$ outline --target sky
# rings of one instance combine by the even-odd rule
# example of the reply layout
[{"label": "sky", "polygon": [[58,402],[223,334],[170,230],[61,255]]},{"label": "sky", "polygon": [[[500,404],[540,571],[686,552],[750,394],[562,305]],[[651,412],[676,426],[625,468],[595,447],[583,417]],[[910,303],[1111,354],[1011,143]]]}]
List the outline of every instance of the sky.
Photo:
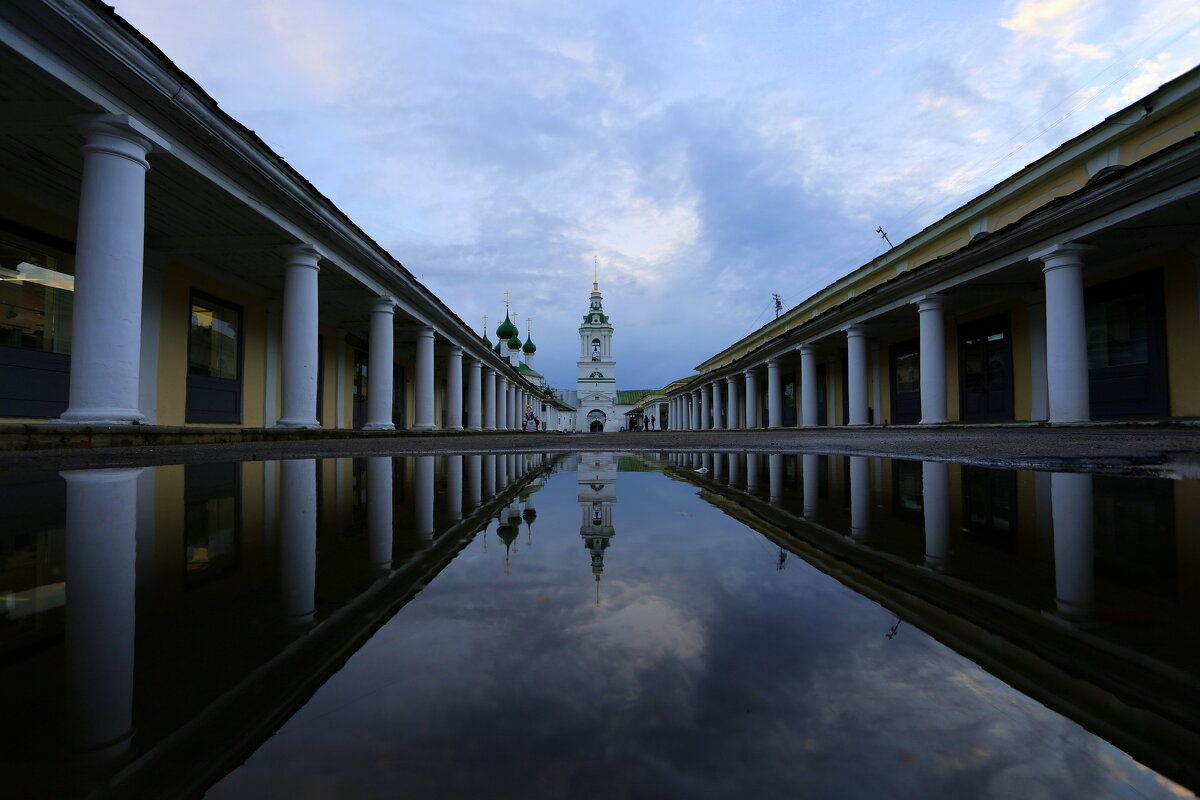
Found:
[{"label": "sky", "polygon": [[143,32],[235,118],[258,134],[477,331],[489,315],[489,338],[505,314],[505,290],[523,335],[531,316],[537,367],[555,388],[575,388],[578,337],[596,264],[611,321],[619,388],[654,388],[693,373],[694,366],[772,319],[775,292],[787,309],[886,250],[878,226],[896,244],[1115,111],[1200,63],[1200,5],[1193,0],[909,0],[564,2],[552,0],[205,0],[116,0],[116,11]]}]

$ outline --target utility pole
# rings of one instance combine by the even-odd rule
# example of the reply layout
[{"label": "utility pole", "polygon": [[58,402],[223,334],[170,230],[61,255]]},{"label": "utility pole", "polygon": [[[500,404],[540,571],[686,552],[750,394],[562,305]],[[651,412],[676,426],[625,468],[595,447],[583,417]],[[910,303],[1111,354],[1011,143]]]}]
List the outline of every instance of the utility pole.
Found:
[{"label": "utility pole", "polygon": [[783,309],[781,297],[778,293],[773,293],[772,296],[774,304],[775,318],[779,317]]},{"label": "utility pole", "polygon": [[877,231],[888,245],[890,250],[895,246],[891,243],[887,233],[880,225],[877,229]]}]

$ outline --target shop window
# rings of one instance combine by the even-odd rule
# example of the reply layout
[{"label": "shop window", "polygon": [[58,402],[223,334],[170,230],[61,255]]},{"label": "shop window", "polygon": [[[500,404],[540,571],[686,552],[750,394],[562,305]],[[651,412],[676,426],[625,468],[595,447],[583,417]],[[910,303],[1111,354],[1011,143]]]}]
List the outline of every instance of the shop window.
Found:
[{"label": "shop window", "polygon": [[237,568],[241,522],[239,465],[235,463],[185,465],[184,471],[184,518],[186,585],[191,588],[205,584],[235,572]]},{"label": "shop window", "polygon": [[897,424],[908,424],[920,422],[920,373],[919,342],[915,339],[893,345],[890,349],[891,400],[892,423]]},{"label": "shop window", "polygon": [[1091,410],[1092,418],[1131,417],[1166,417],[1169,413],[1169,405],[1163,284],[1161,269],[1151,271],[1092,287],[1086,291],[1086,324]]},{"label": "shop window", "polygon": [[187,401],[185,421],[189,423],[239,423],[241,419],[242,369],[242,312],[240,308],[200,293],[193,293],[191,299],[188,350]]},{"label": "shop window", "polygon": [[20,417],[55,417],[67,409],[74,289],[73,268],[67,258],[37,248],[0,240],[0,415]]}]

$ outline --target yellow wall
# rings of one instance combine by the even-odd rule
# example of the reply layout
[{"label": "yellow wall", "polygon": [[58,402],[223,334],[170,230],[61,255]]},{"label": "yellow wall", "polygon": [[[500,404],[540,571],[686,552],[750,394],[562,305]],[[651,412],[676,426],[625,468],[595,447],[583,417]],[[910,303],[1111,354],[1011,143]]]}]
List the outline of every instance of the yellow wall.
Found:
[{"label": "yellow wall", "polygon": [[1070,169],[1048,178],[1032,186],[1008,202],[989,213],[988,231],[995,231],[1017,220],[1036,209],[1058,197],[1069,194],[1083,188],[1089,178],[1085,164],[1079,164]]},{"label": "yellow wall", "polygon": [[1120,150],[1120,164],[1130,164],[1190,137],[1200,130],[1200,111],[1193,106],[1164,117],[1142,129],[1122,142]]},{"label": "yellow wall", "polygon": [[1200,416],[1200,287],[1198,283],[1197,267],[1193,259],[1180,252],[1169,260],[1164,269],[1164,286],[1169,389],[1169,413],[1173,416]]},{"label": "yellow wall", "polygon": [[164,270],[159,335],[157,425],[184,425],[191,290],[197,290],[242,307],[243,313],[243,327],[242,336],[243,360],[242,422],[224,426],[203,423],[203,427],[263,427],[266,327],[266,300],[176,263],[172,263]]}]

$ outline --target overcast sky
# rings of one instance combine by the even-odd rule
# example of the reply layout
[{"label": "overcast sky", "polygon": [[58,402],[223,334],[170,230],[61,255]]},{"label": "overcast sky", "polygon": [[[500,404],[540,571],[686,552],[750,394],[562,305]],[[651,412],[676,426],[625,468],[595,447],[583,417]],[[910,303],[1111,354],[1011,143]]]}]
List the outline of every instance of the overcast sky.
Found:
[{"label": "overcast sky", "polygon": [[532,317],[538,367],[557,387],[574,388],[578,333],[597,256],[622,389],[659,387],[771,319],[773,292],[789,307],[884,251],[879,225],[898,243],[978,193],[1200,61],[1200,4],[1194,0],[810,1],[779,2],[484,0],[403,2],[382,0],[116,0],[116,8],[242,123],[250,127],[477,330],[488,313],[491,339],[510,290],[524,339],[525,317]]}]

